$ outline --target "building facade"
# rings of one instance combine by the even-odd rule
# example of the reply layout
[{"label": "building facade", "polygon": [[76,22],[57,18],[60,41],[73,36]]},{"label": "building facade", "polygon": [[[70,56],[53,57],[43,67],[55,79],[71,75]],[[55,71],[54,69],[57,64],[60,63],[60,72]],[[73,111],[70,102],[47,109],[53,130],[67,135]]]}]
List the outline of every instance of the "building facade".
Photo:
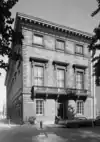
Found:
[{"label": "building facade", "polygon": [[[59,116],[63,119],[70,119],[69,106],[73,107],[76,115],[83,115],[89,118],[92,118],[94,114],[93,95],[93,86],[91,80],[92,80],[91,75],[91,67],[90,54],[87,47],[91,40],[91,35],[87,33],[70,28],[63,26],[38,18],[26,15],[19,13],[17,13],[15,25],[15,30],[23,32],[24,38],[22,46],[18,44],[12,47],[14,51],[21,54],[23,59],[22,61],[17,61],[16,63],[10,59],[9,62],[9,69],[6,76],[6,82],[5,80],[7,95],[7,116],[13,120],[19,122],[20,120],[27,121],[30,116],[35,116],[37,121],[43,120],[41,121],[47,122],[54,123],[55,119],[55,116]],[[31,100],[31,90],[34,93]]]}]

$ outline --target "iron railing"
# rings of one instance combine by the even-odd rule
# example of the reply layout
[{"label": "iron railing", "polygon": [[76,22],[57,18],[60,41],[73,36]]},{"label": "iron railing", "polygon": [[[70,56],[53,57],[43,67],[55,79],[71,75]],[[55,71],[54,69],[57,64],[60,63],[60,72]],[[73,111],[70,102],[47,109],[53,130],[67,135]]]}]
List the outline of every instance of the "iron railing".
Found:
[{"label": "iron railing", "polygon": [[64,95],[62,94],[66,95],[71,94],[82,95],[84,95],[82,94],[87,95],[88,91],[86,89],[82,89],[70,88],[62,88],[47,86],[34,86],[34,91],[37,93],[42,93],[55,94],[60,94]]}]

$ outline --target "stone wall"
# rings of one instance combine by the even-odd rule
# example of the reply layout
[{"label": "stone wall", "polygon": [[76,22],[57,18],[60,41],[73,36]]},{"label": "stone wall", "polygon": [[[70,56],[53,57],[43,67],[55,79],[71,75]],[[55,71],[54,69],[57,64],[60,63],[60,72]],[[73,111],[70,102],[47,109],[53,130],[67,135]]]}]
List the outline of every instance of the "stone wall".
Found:
[{"label": "stone wall", "polygon": [[[65,52],[55,50],[55,37],[51,35],[44,35],[44,46],[42,47],[32,44],[32,40],[30,37],[31,33],[32,35],[31,31],[27,31],[30,33],[25,37],[30,40],[27,42],[29,43],[25,42],[24,41],[22,49],[23,57],[23,92],[25,92],[24,96],[25,95],[27,95],[30,93],[30,89],[25,89],[28,87],[30,87],[35,84],[32,81],[33,76],[32,71],[32,66],[30,60],[29,62],[30,57],[34,57],[43,59],[47,59],[48,61],[47,67],[45,69],[45,80],[44,85],[49,86],[56,87],[56,70],[55,70],[53,65],[53,61],[58,61],[68,63],[66,74],[66,87],[75,88],[75,74],[73,66],[73,64],[79,64],[77,65],[87,66],[86,70],[85,71],[85,89],[88,89],[90,96],[91,94],[91,84],[90,67],[89,56],[87,48],[87,44],[83,43],[80,44],[84,44],[84,56],[75,56],[74,51],[75,53],[75,43],[78,43],[78,41],[76,41],[69,39],[66,42],[66,48]],[[27,104],[29,107],[33,104],[30,103],[30,104],[27,103]],[[90,106],[91,108],[91,104],[89,102]],[[26,105],[25,103],[24,107],[26,107]],[[25,108],[23,109],[26,110]],[[85,108],[86,110],[86,107]]]}]

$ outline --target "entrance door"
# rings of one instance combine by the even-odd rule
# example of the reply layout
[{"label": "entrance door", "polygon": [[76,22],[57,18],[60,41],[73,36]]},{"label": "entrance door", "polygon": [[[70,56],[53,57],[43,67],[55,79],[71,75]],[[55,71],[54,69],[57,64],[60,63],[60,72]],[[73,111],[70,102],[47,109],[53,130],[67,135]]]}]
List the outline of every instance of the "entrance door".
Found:
[{"label": "entrance door", "polygon": [[62,118],[63,120],[64,118],[64,104],[62,103],[58,103],[58,116]]}]

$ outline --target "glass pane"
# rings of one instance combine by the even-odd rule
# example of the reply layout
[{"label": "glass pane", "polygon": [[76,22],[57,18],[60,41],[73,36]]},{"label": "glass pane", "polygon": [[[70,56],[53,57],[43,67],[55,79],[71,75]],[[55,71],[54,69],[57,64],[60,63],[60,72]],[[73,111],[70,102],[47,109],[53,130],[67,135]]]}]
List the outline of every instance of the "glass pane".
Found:
[{"label": "glass pane", "polygon": [[42,110],[40,110],[40,114],[43,114]]},{"label": "glass pane", "polygon": [[83,87],[83,72],[77,72],[76,79],[76,85],[78,89],[82,89]]},{"label": "glass pane", "polygon": [[84,113],[84,106],[83,102],[77,102],[77,113],[85,114]]},{"label": "glass pane", "polygon": [[77,72],[76,80],[77,79],[78,82],[80,78],[80,76]]},{"label": "glass pane", "polygon": [[43,86],[43,79],[38,78],[38,84],[39,86]]},{"label": "glass pane", "polygon": [[58,69],[57,72],[57,86],[60,87],[64,87],[64,70]]},{"label": "glass pane", "polygon": [[81,45],[76,45],[76,53],[78,53],[82,54],[83,50],[83,46]]},{"label": "glass pane", "polygon": [[62,50],[64,50],[64,41],[57,40],[56,43],[56,48]]},{"label": "glass pane", "polygon": [[38,114],[38,108],[36,108],[36,114]]},{"label": "glass pane", "polygon": [[60,71],[59,74],[59,79],[62,80],[64,79],[64,71]]},{"label": "glass pane", "polygon": [[35,44],[39,44],[42,45],[43,43],[43,37],[39,35],[34,35],[34,42]]},{"label": "glass pane", "polygon": [[77,72],[77,78],[76,76],[77,81],[81,81],[82,79],[82,75],[84,74]]},{"label": "glass pane", "polygon": [[42,86],[43,84],[43,75],[44,77],[43,68],[44,67],[36,66],[34,68],[34,84],[37,85]]},{"label": "glass pane", "polygon": [[79,53],[80,51],[80,49],[78,45],[76,48],[76,52]]},{"label": "glass pane", "polygon": [[34,85],[38,85],[38,82],[37,78],[34,78]]},{"label": "glass pane", "polygon": [[34,76],[37,77],[38,75],[38,67],[36,65],[34,68]]},{"label": "glass pane", "polygon": [[43,108],[44,107],[40,107],[40,111],[42,112]]},{"label": "glass pane", "polygon": [[64,80],[64,70],[59,70],[61,69],[57,70],[57,76],[58,80]]},{"label": "glass pane", "polygon": [[41,99],[40,101],[40,105],[43,105],[43,101]]},{"label": "glass pane", "polygon": [[58,87],[63,87],[64,89],[64,81],[58,81]]},{"label": "glass pane", "polygon": [[43,67],[38,67],[38,77],[43,77]]},{"label": "glass pane", "polygon": [[44,108],[43,104],[43,100],[36,100],[36,114],[43,114],[43,108],[44,110],[43,106]]},{"label": "glass pane", "polygon": [[57,79],[59,79],[59,70],[57,70]]},{"label": "glass pane", "polygon": [[38,107],[39,102],[38,104],[38,100],[36,100],[36,104]]},{"label": "glass pane", "polygon": [[76,84],[77,88],[77,89],[81,89],[81,84],[79,83]]},{"label": "glass pane", "polygon": [[23,30],[24,39],[23,42],[27,44],[32,44],[32,33],[33,35],[32,31],[31,31],[24,29]]},{"label": "glass pane", "polygon": [[60,87],[60,83],[58,81],[57,83],[57,87]]}]

